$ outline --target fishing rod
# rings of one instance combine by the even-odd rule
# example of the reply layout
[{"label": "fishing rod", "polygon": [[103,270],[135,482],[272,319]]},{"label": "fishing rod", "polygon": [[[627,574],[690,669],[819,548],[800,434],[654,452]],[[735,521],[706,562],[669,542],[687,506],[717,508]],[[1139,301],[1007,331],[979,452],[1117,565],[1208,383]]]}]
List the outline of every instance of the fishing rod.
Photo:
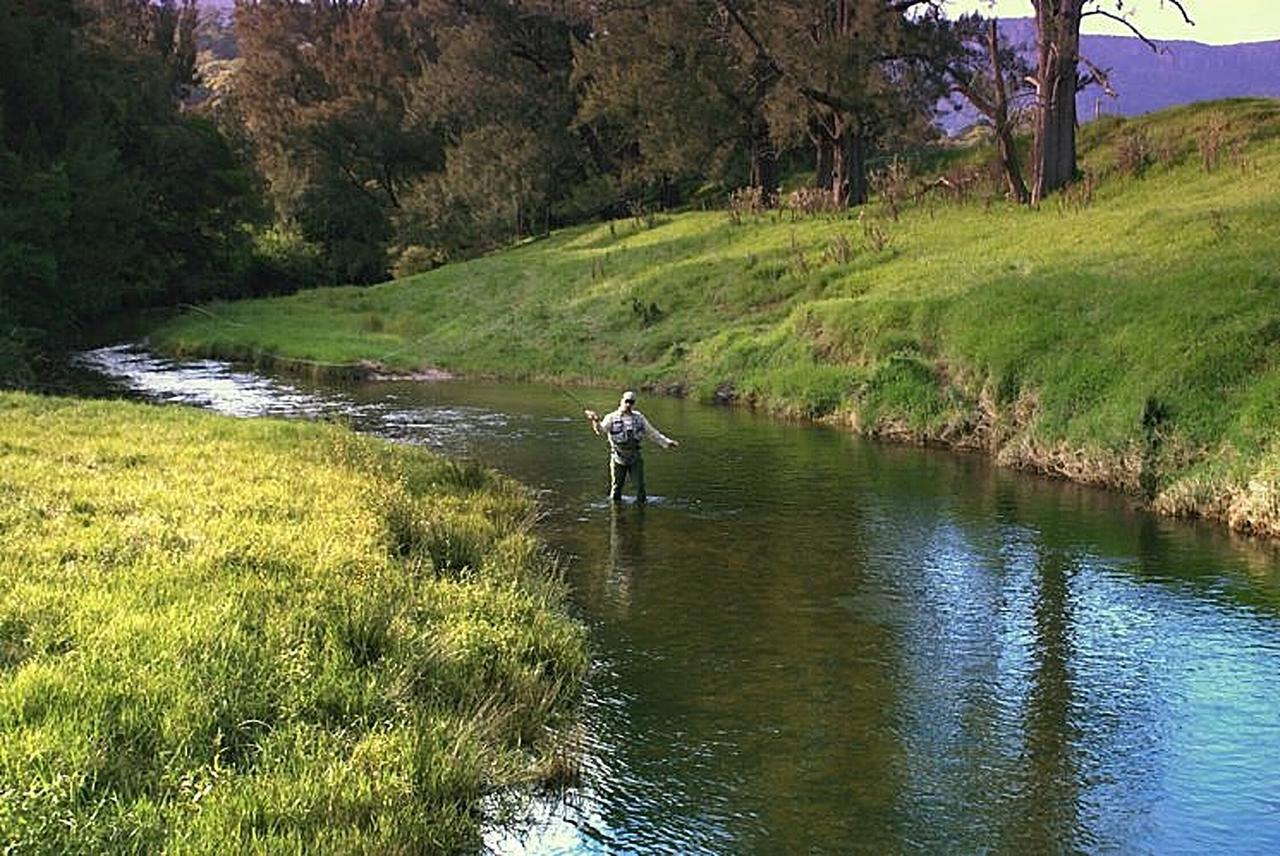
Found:
[{"label": "fishing rod", "polygon": [[565,388],[557,384],[553,384],[553,387],[568,398],[576,405],[584,410],[584,411],[590,409],[582,400]]}]

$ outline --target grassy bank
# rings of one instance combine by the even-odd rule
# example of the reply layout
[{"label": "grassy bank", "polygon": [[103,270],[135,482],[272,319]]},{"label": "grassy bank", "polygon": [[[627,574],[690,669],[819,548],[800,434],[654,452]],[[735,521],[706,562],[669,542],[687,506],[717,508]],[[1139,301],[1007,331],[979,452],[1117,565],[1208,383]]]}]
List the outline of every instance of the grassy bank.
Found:
[{"label": "grassy bank", "polygon": [[904,204],[897,220],[882,201],[840,218],[767,213],[732,222],[724,213],[700,213],[568,230],[540,242],[370,289],[331,289],[275,300],[210,306],[157,330],[153,340],[169,352],[346,364],[367,361],[406,371],[429,365],[470,373],[678,387],[704,398],[732,397],[777,411],[842,421],[870,434],[983,449],[1003,462],[1134,492],[1168,514],[1205,514],[1250,532],[1280,533],[1280,180],[1280,103],[1255,99],[1181,108],[1135,120],[1105,120],[1083,131],[1083,163],[1091,178],[1034,211],[983,198],[948,200],[933,192]]},{"label": "grassy bank", "polygon": [[481,799],[505,785],[554,779],[567,771],[555,730],[570,722],[585,664],[585,633],[563,613],[563,589],[528,527],[534,508],[525,490],[487,471],[355,435],[336,426],[222,418],[197,411],[0,393],[0,840],[8,853],[208,852],[450,852],[477,843]]}]

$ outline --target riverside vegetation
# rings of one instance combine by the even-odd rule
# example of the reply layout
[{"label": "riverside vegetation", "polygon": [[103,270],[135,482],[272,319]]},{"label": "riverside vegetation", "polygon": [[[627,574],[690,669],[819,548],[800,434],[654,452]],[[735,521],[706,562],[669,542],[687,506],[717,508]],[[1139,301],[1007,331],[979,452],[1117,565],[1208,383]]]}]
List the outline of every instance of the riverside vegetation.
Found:
[{"label": "riverside vegetation", "polygon": [[449,852],[478,844],[481,799],[504,785],[562,780],[573,773],[571,751],[553,734],[571,734],[578,688],[586,667],[584,629],[564,614],[563,585],[528,527],[535,508],[526,490],[484,468],[361,437],[339,426],[225,418],[192,410],[0,393],[0,838],[9,853],[205,852]]},{"label": "riverside vegetation", "polygon": [[[743,401],[774,411],[841,422],[867,434],[986,450],[1000,462],[1133,492],[1167,514],[1208,516],[1244,531],[1280,534],[1280,171],[1280,103],[1259,99],[1239,99],[1090,124],[1082,131],[1084,178],[1034,210],[976,197],[892,193],[850,215],[694,212],[563,230],[545,240],[371,288],[325,289],[284,298],[212,305],[156,329],[152,342],[169,353],[349,365],[364,362],[403,372],[427,366],[513,378],[628,383]],[[963,176],[966,154],[950,170]]]}]

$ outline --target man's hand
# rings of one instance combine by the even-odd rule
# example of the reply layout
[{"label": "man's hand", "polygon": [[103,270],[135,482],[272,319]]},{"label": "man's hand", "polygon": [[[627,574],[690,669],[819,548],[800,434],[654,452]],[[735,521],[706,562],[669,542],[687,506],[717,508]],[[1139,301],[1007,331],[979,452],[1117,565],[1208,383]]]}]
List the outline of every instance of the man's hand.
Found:
[{"label": "man's hand", "polygon": [[599,417],[597,412],[593,410],[589,409],[585,409],[584,413],[588,420],[594,423],[599,421]]},{"label": "man's hand", "polygon": [[673,449],[679,446],[679,442],[675,440],[671,440],[667,448],[669,449]]}]

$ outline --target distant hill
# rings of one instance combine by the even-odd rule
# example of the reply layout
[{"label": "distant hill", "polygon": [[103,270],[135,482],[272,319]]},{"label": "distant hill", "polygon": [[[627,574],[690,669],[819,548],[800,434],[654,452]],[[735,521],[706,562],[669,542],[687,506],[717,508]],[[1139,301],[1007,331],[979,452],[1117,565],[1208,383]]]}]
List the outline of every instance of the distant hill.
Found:
[{"label": "distant hill", "polygon": [[[1108,70],[1117,98],[1108,97],[1096,84],[1088,87],[1078,95],[1078,113],[1082,123],[1102,114],[1135,115],[1186,103],[1240,96],[1280,97],[1280,41],[1214,46],[1191,41],[1153,40],[1161,50],[1157,53],[1139,39],[1130,37],[1083,35],[1081,52],[1098,67]],[[1014,44],[1023,45],[1027,58],[1033,58],[1034,28],[1033,19],[1002,20],[1002,31]],[[967,109],[959,114],[943,115],[940,123],[952,134],[973,122],[977,115]]]}]

